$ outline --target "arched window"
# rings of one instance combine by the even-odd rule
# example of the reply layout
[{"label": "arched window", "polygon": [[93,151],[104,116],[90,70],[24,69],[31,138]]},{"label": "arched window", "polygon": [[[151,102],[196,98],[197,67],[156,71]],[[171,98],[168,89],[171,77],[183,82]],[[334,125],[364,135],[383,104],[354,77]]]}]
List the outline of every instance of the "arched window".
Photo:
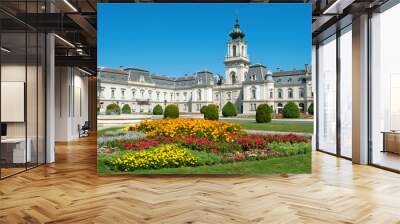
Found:
[{"label": "arched window", "polygon": [[242,46],[242,48],[241,55],[244,56],[244,46]]},{"label": "arched window", "polygon": [[235,84],[237,80],[236,73],[232,71],[231,74],[232,85],[233,84]]},{"label": "arched window", "polygon": [[299,103],[299,107],[301,112],[304,112],[304,103]]},{"label": "arched window", "polygon": [[201,101],[201,89],[198,89],[197,94],[198,101]]},{"label": "arched window", "polygon": [[277,111],[278,113],[282,113],[283,109],[283,107],[282,103],[278,103],[277,107]]},{"label": "arched window", "polygon": [[141,98],[144,98],[144,93],[146,92],[142,89],[140,90],[141,96]]},{"label": "arched window", "polygon": [[299,90],[299,95],[300,97],[304,97],[304,90],[305,89],[301,88]]},{"label": "arched window", "polygon": [[293,98],[293,89],[289,88],[288,91],[288,98]]},{"label": "arched window", "polygon": [[256,80],[256,75],[254,73],[252,76],[252,80],[256,81],[254,80]]},{"label": "arched window", "polygon": [[236,47],[237,46],[233,45],[233,56],[235,57],[237,53],[236,51]]},{"label": "arched window", "polygon": [[283,98],[283,94],[282,89],[278,89],[278,98]]},{"label": "arched window", "polygon": [[291,83],[292,82],[292,78],[289,78],[288,81],[288,83]]},{"label": "arched window", "polygon": [[227,100],[231,100],[231,92],[227,92]]},{"label": "arched window", "polygon": [[136,99],[135,98],[136,89],[133,89],[131,90],[132,94],[132,99]]},{"label": "arched window", "polygon": [[253,86],[251,89],[251,99],[256,99],[256,87]]},{"label": "arched window", "polygon": [[151,99],[152,95],[152,91],[150,90],[148,90],[148,98]]},{"label": "arched window", "polygon": [[272,100],[273,97],[273,89],[270,89],[269,95]]}]

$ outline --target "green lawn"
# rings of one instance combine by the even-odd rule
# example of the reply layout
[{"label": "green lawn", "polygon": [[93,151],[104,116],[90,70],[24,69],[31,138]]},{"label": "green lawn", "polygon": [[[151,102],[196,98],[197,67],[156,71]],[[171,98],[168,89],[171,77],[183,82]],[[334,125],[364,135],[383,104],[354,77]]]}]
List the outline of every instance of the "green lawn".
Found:
[{"label": "green lawn", "polygon": [[112,127],[108,128],[105,128],[97,131],[97,137],[102,137],[104,134],[105,133],[109,131],[112,131],[117,130],[122,128],[124,127]]},{"label": "green lawn", "polygon": [[284,157],[274,158],[266,160],[250,161],[246,161],[206,166],[190,167],[172,168],[168,168],[156,170],[139,170],[131,172],[113,172],[107,168],[101,158],[98,157],[97,166],[97,170],[99,174],[265,174],[288,173],[311,173],[311,151],[306,154]]},{"label": "green lawn", "polygon": [[243,129],[250,130],[263,130],[267,131],[288,132],[294,132],[309,133],[313,133],[313,122],[305,121],[272,121],[269,123],[257,123],[254,121],[245,121],[231,120],[233,121],[228,121],[231,122],[238,123]]}]

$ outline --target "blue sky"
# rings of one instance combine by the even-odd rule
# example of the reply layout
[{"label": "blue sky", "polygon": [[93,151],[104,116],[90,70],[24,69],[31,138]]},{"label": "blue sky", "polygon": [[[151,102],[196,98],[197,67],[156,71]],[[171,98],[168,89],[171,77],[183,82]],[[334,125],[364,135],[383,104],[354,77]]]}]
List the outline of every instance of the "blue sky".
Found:
[{"label": "blue sky", "polygon": [[227,49],[228,34],[233,30],[235,16],[238,16],[241,29],[246,35],[245,39],[248,43],[248,52],[252,63],[262,63],[274,72],[277,68],[288,70],[295,68],[304,68],[304,64],[310,64],[311,58],[311,4],[254,4],[98,4],[98,66],[111,67],[137,67],[146,69],[154,73],[165,75],[178,76],[189,74],[205,69],[218,74],[224,74],[224,66],[223,62]]}]

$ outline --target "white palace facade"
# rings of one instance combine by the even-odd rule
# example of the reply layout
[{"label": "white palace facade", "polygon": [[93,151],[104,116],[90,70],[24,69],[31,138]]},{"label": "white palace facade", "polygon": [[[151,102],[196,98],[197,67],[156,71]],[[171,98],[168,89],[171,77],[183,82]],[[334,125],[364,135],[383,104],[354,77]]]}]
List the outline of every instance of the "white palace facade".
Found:
[{"label": "white palace facade", "polygon": [[247,51],[247,43],[244,38],[244,33],[240,30],[238,20],[236,19],[234,30],[229,34],[231,38],[227,45],[227,54],[224,61],[225,69],[225,77],[219,77],[209,71],[199,71],[192,75],[186,75],[178,77],[166,76],[154,74],[147,70],[136,68],[98,68],[98,105],[100,113],[105,113],[106,106],[111,103],[116,103],[120,105],[129,104],[133,112],[151,112],[154,106],[158,104],[164,107],[169,104],[176,104],[181,112],[199,113],[202,106],[215,103],[221,109],[228,101],[235,104],[239,113],[248,114],[254,113],[258,105],[264,103],[271,105],[276,113],[280,112],[286,103],[291,101],[296,103],[302,111],[306,113],[309,106],[313,101],[311,69],[308,64],[302,69],[296,69],[289,71],[279,70],[273,73],[262,64],[251,64]]}]

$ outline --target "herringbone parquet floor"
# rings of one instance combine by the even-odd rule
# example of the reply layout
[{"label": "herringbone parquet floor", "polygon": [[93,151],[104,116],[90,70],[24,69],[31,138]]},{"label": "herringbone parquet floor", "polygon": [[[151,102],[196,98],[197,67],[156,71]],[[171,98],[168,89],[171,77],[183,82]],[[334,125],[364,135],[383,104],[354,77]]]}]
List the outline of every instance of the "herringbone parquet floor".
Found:
[{"label": "herringbone parquet floor", "polygon": [[188,176],[184,177],[164,176],[147,177],[119,176],[100,176],[96,174],[96,155],[95,138],[91,137],[80,141],[57,145],[57,163],[43,166],[19,175],[0,181],[0,223],[158,223],[293,223],[400,223],[400,175],[371,167],[352,165],[351,162],[318,152],[313,153],[313,175],[222,176]]}]

